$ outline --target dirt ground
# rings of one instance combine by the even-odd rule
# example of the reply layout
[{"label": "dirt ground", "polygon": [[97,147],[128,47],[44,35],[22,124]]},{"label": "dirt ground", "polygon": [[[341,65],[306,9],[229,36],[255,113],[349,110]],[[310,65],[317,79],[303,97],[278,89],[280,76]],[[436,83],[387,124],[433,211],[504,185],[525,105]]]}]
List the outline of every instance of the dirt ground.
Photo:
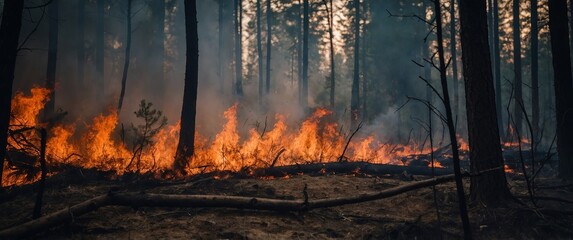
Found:
[{"label": "dirt ground", "polygon": [[[458,212],[454,183],[447,183],[436,187],[436,200],[441,215],[438,223],[432,188],[425,188],[381,200],[352,205],[301,212],[280,212],[230,209],[152,208],[104,207],[94,212],[75,217],[73,222],[36,235],[34,239],[276,239],[438,239],[458,239],[462,237],[462,229]],[[180,194],[212,194],[250,196],[286,199],[302,199],[304,184],[308,185],[309,199],[331,198],[379,191],[424,178],[407,179],[402,176],[377,177],[360,175],[321,174],[316,176],[300,175],[277,179],[259,179],[239,178],[215,179],[211,177],[196,178],[184,183],[155,183],[151,181],[88,180],[70,176],[50,179],[46,188],[43,213],[50,213],[110,191],[143,191],[153,193]],[[479,239],[573,239],[573,218],[562,211],[573,209],[573,204],[539,199],[538,206],[556,211],[531,211],[529,200],[519,198],[525,205],[512,202],[508,208],[489,210],[474,206],[470,208],[470,219],[474,236]],[[20,187],[4,193],[0,199],[0,230],[30,220],[35,198],[33,187]],[[537,196],[553,196],[573,201],[573,189],[571,185],[557,188],[550,188],[564,183],[548,178],[537,180],[538,186],[547,186],[536,191]],[[523,177],[509,176],[510,186],[515,195],[526,196]],[[469,191],[469,181],[465,191]]]}]

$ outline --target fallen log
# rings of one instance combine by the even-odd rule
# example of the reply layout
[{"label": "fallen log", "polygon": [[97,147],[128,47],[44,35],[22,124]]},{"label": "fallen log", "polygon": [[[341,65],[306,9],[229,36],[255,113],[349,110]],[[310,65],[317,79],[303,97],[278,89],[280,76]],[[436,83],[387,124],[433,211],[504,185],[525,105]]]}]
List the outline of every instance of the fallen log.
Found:
[{"label": "fallen log", "polygon": [[[357,172],[373,175],[396,174],[400,174],[404,172],[414,175],[424,175],[428,176],[432,175],[432,168],[425,166],[415,166],[411,165],[407,166],[380,164],[376,164],[365,162],[332,162],[328,163],[316,163],[296,165],[281,166],[261,169],[256,169],[253,174],[255,176],[264,176],[283,177],[289,175],[297,174],[301,173],[305,174],[314,173],[318,173],[322,171],[329,173],[333,172],[339,174],[344,174]],[[435,168],[434,174],[437,176],[447,175],[453,173],[453,169],[449,168]]]},{"label": "fallen log", "polygon": [[79,216],[106,206],[154,207],[173,207],[196,208],[228,208],[262,210],[278,211],[282,212],[295,211],[308,211],[312,209],[334,207],[343,205],[360,203],[392,197],[402,193],[447,182],[454,181],[454,175],[452,174],[406,184],[374,193],[362,194],[345,197],[311,200],[288,200],[264,198],[237,196],[211,195],[187,195],[165,194],[135,193],[110,193],[96,197],[75,205],[20,225],[5,229],[0,231],[0,239],[6,239],[19,238],[27,236],[32,236],[53,227],[66,223],[72,222]]}]

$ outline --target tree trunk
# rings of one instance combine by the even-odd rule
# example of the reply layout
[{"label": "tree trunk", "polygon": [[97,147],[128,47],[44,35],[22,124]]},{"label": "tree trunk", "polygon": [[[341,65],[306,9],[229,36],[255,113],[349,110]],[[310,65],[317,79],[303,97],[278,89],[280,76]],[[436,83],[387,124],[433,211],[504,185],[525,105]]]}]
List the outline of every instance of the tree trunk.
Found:
[{"label": "tree trunk", "polygon": [[504,128],[502,110],[502,96],[501,73],[501,62],[500,47],[499,24],[499,7],[498,0],[493,0],[493,33],[494,65],[495,92],[496,114],[498,123],[498,127],[500,136],[503,136]]},{"label": "tree trunk", "polygon": [[452,57],[451,63],[452,65],[452,77],[454,97],[453,110],[453,114],[455,119],[459,119],[459,89],[457,59],[457,54],[456,47],[457,49],[456,36],[456,29],[455,6],[455,2],[458,0],[451,0],[450,7],[450,14],[451,18],[450,29],[450,41],[451,45],[450,45]]},{"label": "tree trunk", "polygon": [[462,0],[460,7],[462,56],[466,96],[467,122],[470,147],[470,164],[471,172],[479,172],[489,169],[498,168],[500,169],[472,177],[470,193],[472,201],[485,204],[487,206],[501,205],[510,196],[503,167],[503,163],[498,126],[496,115],[495,94],[494,90],[487,34],[486,5],[485,0]]},{"label": "tree trunk", "polygon": [[95,46],[96,50],[95,55],[96,79],[96,93],[97,97],[96,101],[102,103],[105,95],[104,90],[104,44],[104,15],[105,11],[104,7],[105,3],[105,0],[97,0],[96,23],[96,35]]},{"label": "tree trunk", "polygon": [[302,0],[298,1],[299,6],[298,11],[299,9],[297,20],[297,27],[298,25],[297,34],[297,55],[298,69],[297,67],[298,73],[298,96],[299,102],[302,106],[303,100],[302,101],[303,71],[303,66],[302,68],[303,62],[303,19],[302,15],[303,11],[303,5]]},{"label": "tree trunk", "polygon": [[77,54],[77,80],[80,84],[80,86],[84,86],[85,58],[85,5],[85,1],[78,1],[78,21],[77,44],[76,48]]},{"label": "tree trunk", "polygon": [[235,8],[235,75],[236,73],[235,87],[234,91],[237,96],[243,96],[242,79],[242,39],[242,0],[234,0]]},{"label": "tree trunk", "polygon": [[131,41],[132,35],[132,23],[131,19],[132,5],[132,0],[127,0],[127,7],[126,20],[127,24],[126,37],[126,41],[125,54],[124,65],[121,83],[121,90],[119,98],[118,109],[118,113],[121,112],[122,105],[125,92],[126,84],[130,62]]},{"label": "tree trunk", "polygon": [[219,90],[222,95],[224,92],[224,86],[223,65],[224,67],[223,58],[223,47],[224,43],[223,34],[223,14],[224,4],[225,0],[219,0],[218,5],[218,59],[218,70],[219,86]]},{"label": "tree trunk", "polygon": [[[363,121],[366,121],[367,117],[367,96],[368,88],[367,90],[368,82],[367,74],[366,53],[367,45],[366,47],[367,36],[366,25],[365,23],[362,30],[363,34],[362,39],[362,43],[361,60],[362,86],[362,113],[361,117]],[[362,19],[366,22],[366,14],[368,10],[367,7],[367,3],[365,0],[363,3]]]},{"label": "tree trunk", "polygon": [[271,78],[271,63],[272,41],[272,13],[271,0],[267,0],[267,43],[266,70],[266,85],[265,92],[267,96],[270,92]]},{"label": "tree trunk", "polygon": [[570,50],[569,41],[569,35],[567,25],[567,4],[566,0],[549,0],[549,22],[553,60],[554,80],[556,112],[557,125],[556,129],[557,137],[557,149],[559,160],[559,173],[560,177],[571,180],[573,176],[573,91]]},{"label": "tree trunk", "polygon": [[514,73],[513,91],[514,99],[514,106],[513,117],[515,124],[515,131],[522,133],[522,123],[523,113],[520,105],[523,106],[522,88],[521,55],[521,42],[520,19],[520,0],[513,0],[513,38],[514,42],[513,47]]},{"label": "tree trunk", "polygon": [[0,58],[0,187],[2,187],[3,172],[6,153],[6,149],[8,134],[8,128],[10,120],[11,104],[15,65],[18,49],[18,42],[22,23],[23,1],[19,0],[4,0],[2,19],[0,26],[0,55],[3,55]]},{"label": "tree trunk", "polygon": [[354,11],[355,9],[354,25],[354,70],[351,95],[351,124],[352,128],[356,127],[358,124],[360,116],[360,106],[359,87],[360,67],[359,63],[360,53],[360,0],[354,0]]},{"label": "tree trunk", "polygon": [[540,113],[539,100],[539,91],[538,68],[538,19],[537,0],[531,0],[531,75],[531,86],[532,108],[532,122],[531,122],[533,130],[532,143],[535,148],[538,142],[539,132]]},{"label": "tree trunk", "polygon": [[185,19],[186,41],[187,48],[186,53],[186,58],[185,81],[183,102],[180,125],[181,124],[179,140],[174,166],[175,170],[181,173],[185,173],[185,168],[191,159],[194,153],[195,122],[197,98],[198,80],[198,52],[199,54],[197,23],[196,0],[185,0]]},{"label": "tree trunk", "polygon": [[[436,21],[437,41],[439,60],[440,77],[442,89],[442,94],[447,120],[448,129],[453,158],[455,179],[460,212],[460,216],[462,221],[464,232],[464,239],[471,239],[471,229],[468,216],[466,201],[460,167],[459,151],[454,123],[454,119],[452,115],[452,111],[450,103],[450,99],[448,89],[448,85],[446,75],[446,68],[444,52],[442,31],[441,6],[440,0],[434,0],[434,7],[436,15]],[[487,30],[481,33],[487,38]]]},{"label": "tree trunk", "polygon": [[308,60],[309,48],[308,44],[309,34],[309,10],[310,12],[309,0],[303,0],[303,57],[302,68],[303,66],[302,79],[302,92],[301,96],[302,100],[302,106],[305,111],[308,105]]},{"label": "tree trunk", "polygon": [[333,4],[333,0],[328,0],[330,1],[323,0],[327,13],[329,39],[330,55],[330,89],[329,104],[331,109],[334,109],[335,101],[335,55],[333,39]]},{"label": "tree trunk", "polygon": [[256,36],[257,42],[258,64],[258,98],[259,106],[262,106],[263,98],[263,90],[264,86],[263,77],[263,70],[264,68],[263,63],[262,42],[261,44],[262,39],[261,34],[261,0],[257,0],[256,2],[257,20],[256,18],[257,30]]},{"label": "tree trunk", "polygon": [[49,25],[48,54],[48,58],[46,76],[46,87],[50,92],[48,98],[50,99],[46,102],[44,110],[44,119],[47,120],[53,116],[55,108],[55,91],[56,69],[58,46],[58,31],[59,5],[58,0],[54,0],[48,5]]}]

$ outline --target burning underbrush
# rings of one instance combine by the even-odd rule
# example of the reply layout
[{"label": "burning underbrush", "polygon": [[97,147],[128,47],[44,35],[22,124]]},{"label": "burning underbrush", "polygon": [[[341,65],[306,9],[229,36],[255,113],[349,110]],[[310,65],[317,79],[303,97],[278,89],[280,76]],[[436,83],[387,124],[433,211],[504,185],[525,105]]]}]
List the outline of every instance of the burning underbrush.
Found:
[{"label": "burning underbrush", "polygon": [[[89,122],[61,123],[62,112],[46,121],[40,121],[43,107],[48,100],[49,90],[34,87],[29,95],[18,92],[13,99],[7,162],[2,181],[3,186],[19,185],[35,181],[39,176],[39,169],[40,139],[39,128],[48,128],[48,134],[46,152],[46,163],[52,168],[62,165],[113,172],[118,175],[133,172],[163,176],[170,175],[179,135],[179,124],[167,125],[160,112],[153,109],[152,105],[143,101],[140,109],[136,114],[143,123],[132,124],[128,127],[120,124],[117,111],[110,110],[95,117]],[[273,126],[262,130],[252,127],[244,137],[239,133],[238,105],[234,104],[223,113],[226,122],[215,136],[210,138],[201,134],[199,130],[195,137],[195,154],[193,159],[189,159],[187,172],[193,174],[217,171],[238,171],[248,168],[265,168],[277,166],[344,161],[361,161],[378,164],[407,165],[419,155],[428,155],[431,149],[423,144],[410,143],[406,145],[392,144],[380,137],[373,134],[354,138],[349,142],[349,137],[331,117],[332,113],[328,110],[320,108],[296,127],[287,126],[286,116],[277,113]],[[467,145],[462,139],[461,150],[467,150]],[[435,167],[442,167],[440,162],[435,162]],[[441,148],[434,148],[438,155]],[[347,150],[341,155],[348,142]],[[429,161],[422,161],[427,165]]]}]

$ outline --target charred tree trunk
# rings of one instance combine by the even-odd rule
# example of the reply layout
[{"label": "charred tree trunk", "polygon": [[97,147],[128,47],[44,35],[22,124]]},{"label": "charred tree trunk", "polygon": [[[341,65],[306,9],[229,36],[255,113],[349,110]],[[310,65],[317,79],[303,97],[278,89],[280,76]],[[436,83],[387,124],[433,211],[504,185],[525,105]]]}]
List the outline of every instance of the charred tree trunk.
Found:
[{"label": "charred tree trunk", "polygon": [[258,97],[259,105],[262,106],[263,98],[263,90],[264,86],[263,77],[263,60],[262,45],[261,40],[262,42],[261,31],[261,0],[257,0],[256,2],[257,20],[256,18],[257,30],[256,36],[257,42],[258,66]]},{"label": "charred tree trunk", "polygon": [[330,87],[329,104],[331,109],[334,109],[335,101],[335,55],[333,39],[333,0],[329,0],[327,4],[327,0],[322,0],[327,12],[328,28],[329,37],[330,59]]},{"label": "charred tree trunk", "polygon": [[[439,67],[443,101],[445,108],[447,124],[449,132],[450,143],[452,148],[452,152],[453,158],[455,179],[457,191],[457,196],[459,203],[460,214],[463,226],[465,239],[471,239],[471,229],[468,216],[466,201],[462,179],[460,165],[459,151],[453,117],[451,108],[446,75],[446,67],[443,43],[443,36],[441,13],[441,5],[440,0],[434,0],[434,7],[436,15],[438,55],[439,55]],[[481,33],[487,38],[487,31]]]},{"label": "charred tree trunk", "polygon": [[[364,24],[362,28],[363,35],[362,36],[362,41],[361,62],[362,84],[362,113],[361,117],[364,122],[367,118],[367,94],[368,90],[367,88],[368,84],[367,71],[366,51],[367,47],[366,42],[367,44],[367,37],[366,24]],[[367,7],[367,3],[365,0],[363,3],[362,19],[366,22],[366,14],[368,11]]]},{"label": "charred tree trunk", "polygon": [[351,124],[352,128],[358,125],[359,120],[360,116],[360,100],[359,93],[360,63],[360,29],[360,0],[354,0],[354,11],[355,9],[354,25],[354,70],[351,95]]},{"label": "charred tree trunk", "polygon": [[84,31],[85,25],[85,1],[78,1],[78,21],[77,44],[76,49],[77,53],[77,81],[83,86],[84,82],[85,62],[85,29]]},{"label": "charred tree trunk", "polygon": [[126,19],[127,23],[126,38],[125,57],[124,61],[124,65],[121,83],[121,89],[119,98],[118,109],[118,113],[121,112],[122,105],[125,92],[126,85],[128,74],[128,73],[130,62],[131,41],[132,35],[132,23],[131,19],[132,5],[132,0],[127,0],[127,8]]},{"label": "charred tree trunk", "polygon": [[452,54],[451,58],[452,58],[451,62],[452,66],[452,77],[454,97],[453,110],[453,115],[456,120],[459,116],[459,89],[457,59],[457,49],[456,33],[455,2],[458,0],[451,0],[450,7],[450,17],[451,15],[450,32],[451,54]]},{"label": "charred tree trunk", "polygon": [[533,130],[532,143],[534,147],[538,141],[539,133],[540,112],[539,101],[539,91],[538,68],[538,19],[537,0],[531,0],[531,86],[532,108],[532,122],[531,122]]},{"label": "charred tree trunk", "polygon": [[104,6],[105,0],[97,0],[96,23],[96,29],[95,52],[96,82],[96,93],[97,97],[96,102],[102,102],[104,99],[105,92],[104,94],[104,49],[104,15],[105,11]]},{"label": "charred tree trunk", "polygon": [[513,38],[514,42],[513,47],[514,73],[513,91],[515,103],[514,104],[513,118],[515,123],[515,131],[522,133],[522,122],[523,114],[520,106],[523,106],[522,88],[521,55],[521,41],[520,18],[520,0],[513,0]]},{"label": "charred tree trunk", "polygon": [[308,44],[309,34],[309,10],[310,12],[309,0],[303,0],[303,44],[302,69],[303,67],[302,74],[302,92],[301,97],[302,106],[305,112],[308,105],[308,60],[309,48]]},{"label": "charred tree trunk", "polygon": [[224,43],[223,34],[223,18],[224,20],[223,14],[224,4],[225,0],[219,0],[218,5],[218,70],[219,90],[222,95],[224,92],[224,86],[223,65],[224,65],[223,61],[223,47]]},{"label": "charred tree trunk", "polygon": [[5,0],[4,2],[2,18],[0,26],[0,55],[3,57],[0,57],[0,187],[2,187],[3,172],[6,153],[6,149],[8,134],[8,128],[10,120],[11,104],[15,65],[18,49],[18,44],[22,21],[22,14],[24,1],[18,0]]},{"label": "charred tree trunk", "polygon": [[271,0],[267,0],[267,43],[266,70],[266,85],[265,92],[267,96],[270,92],[271,78],[271,64],[272,42],[272,13]]},{"label": "charred tree trunk", "polygon": [[195,121],[196,113],[197,94],[198,84],[198,53],[199,49],[198,42],[196,0],[185,0],[185,19],[186,41],[187,48],[186,53],[186,66],[183,104],[181,116],[181,124],[179,140],[177,148],[176,158],[174,164],[174,169],[181,173],[185,173],[185,168],[192,157],[194,153]]},{"label": "charred tree trunk", "polygon": [[242,79],[242,22],[242,0],[234,0],[235,7],[234,5],[235,15],[235,75],[236,73],[235,87],[234,91],[237,96],[243,96]]},{"label": "charred tree trunk", "polygon": [[559,176],[566,179],[573,179],[573,91],[570,50],[569,41],[569,35],[567,25],[567,4],[566,0],[549,0],[549,24],[551,37],[551,41],[554,75],[555,101],[557,126],[556,130],[557,134],[557,148],[559,160]]},{"label": "charred tree trunk", "polygon": [[503,136],[504,129],[503,125],[502,104],[502,96],[501,73],[501,62],[500,47],[499,24],[499,9],[498,0],[493,0],[493,45],[494,53],[493,51],[494,67],[495,91],[496,114],[498,123],[498,127],[500,136]]},{"label": "charred tree trunk", "polygon": [[503,160],[500,143],[500,138],[496,114],[495,92],[494,91],[487,34],[486,5],[485,0],[461,0],[460,10],[462,54],[466,96],[467,122],[470,147],[470,167],[472,172],[480,172],[488,169],[499,168],[498,170],[488,172],[481,175],[472,177],[470,194],[472,201],[483,203],[487,206],[493,206],[501,204],[510,197],[503,168]]},{"label": "charred tree trunk", "polygon": [[48,5],[49,25],[48,54],[48,58],[46,76],[46,88],[50,91],[49,98],[48,102],[46,102],[44,110],[44,119],[47,120],[53,116],[55,108],[55,90],[56,68],[57,61],[58,43],[58,31],[59,5],[58,0],[54,0]]}]

